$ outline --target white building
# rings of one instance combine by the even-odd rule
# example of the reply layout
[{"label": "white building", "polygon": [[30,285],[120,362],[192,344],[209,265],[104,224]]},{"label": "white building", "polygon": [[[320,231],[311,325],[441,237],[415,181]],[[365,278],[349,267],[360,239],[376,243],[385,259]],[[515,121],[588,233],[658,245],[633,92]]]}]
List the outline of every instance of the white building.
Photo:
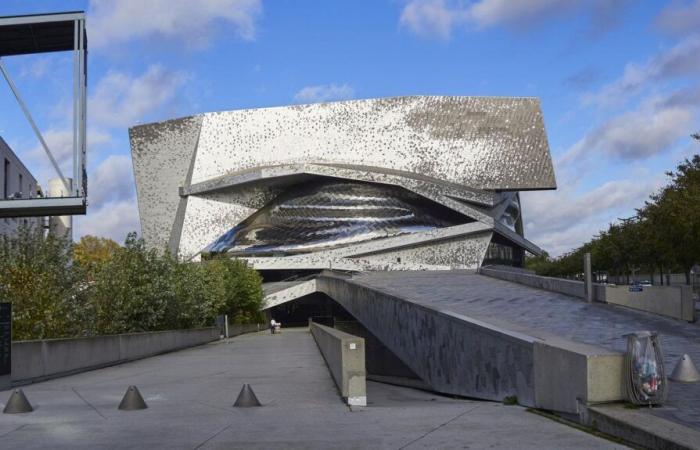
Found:
[{"label": "white building", "polygon": [[[7,144],[1,136],[0,139],[0,164],[2,164],[2,169],[0,172],[0,201],[12,201],[16,199],[36,198],[39,189],[37,181],[18,157]],[[41,226],[41,218],[27,217],[25,218],[0,218],[0,236],[5,235],[10,235],[16,232],[19,226],[22,224],[37,226]]]}]

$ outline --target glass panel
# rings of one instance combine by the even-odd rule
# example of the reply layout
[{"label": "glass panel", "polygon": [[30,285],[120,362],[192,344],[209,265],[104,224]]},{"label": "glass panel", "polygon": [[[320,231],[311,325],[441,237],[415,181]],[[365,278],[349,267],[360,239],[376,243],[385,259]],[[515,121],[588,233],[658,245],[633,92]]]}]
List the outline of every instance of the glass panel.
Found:
[{"label": "glass panel", "polygon": [[233,256],[254,255],[260,256],[305,253],[381,238],[467,223],[473,220],[401,188],[374,184],[333,180],[316,181],[293,187],[269,203],[248,219],[231,229],[205,249],[205,253],[227,252]]},{"label": "glass panel", "polygon": [[487,249],[483,263],[483,265],[504,265],[522,267],[524,256],[524,250],[507,239],[495,233],[492,241]]},{"label": "glass panel", "polygon": [[520,206],[518,196],[514,195],[511,199],[508,206],[498,221],[513,231],[517,231],[516,226],[517,221],[520,215]]}]

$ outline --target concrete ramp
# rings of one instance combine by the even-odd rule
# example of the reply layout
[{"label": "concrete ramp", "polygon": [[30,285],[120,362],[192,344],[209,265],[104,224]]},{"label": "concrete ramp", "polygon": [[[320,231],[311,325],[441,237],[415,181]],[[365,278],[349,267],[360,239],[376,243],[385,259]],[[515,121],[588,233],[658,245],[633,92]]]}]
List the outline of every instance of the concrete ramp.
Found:
[{"label": "concrete ramp", "polygon": [[[370,272],[352,275],[339,272],[325,271],[313,279],[265,284],[265,310],[317,292],[327,295],[341,306],[431,390],[442,393],[496,401],[517,400],[518,404],[578,415],[583,405],[622,400],[622,352],[584,342],[568,339],[562,334],[517,321],[501,319],[508,316],[502,305],[496,313],[472,315],[479,305],[492,302],[491,297],[508,303],[525,294],[513,296],[512,287],[522,290],[521,286],[493,280],[464,271],[383,273]],[[455,290],[460,291],[452,294],[460,298],[473,299],[454,302],[448,294]]]},{"label": "concrete ramp", "polygon": [[[448,394],[499,401],[515,396],[519,404],[567,414],[589,425],[596,423],[603,427],[603,415],[608,414],[606,431],[645,446],[644,442],[629,437],[654,429],[651,439],[655,442],[680,442],[678,436],[693,436],[682,441],[698,442],[697,398],[699,384],[672,382],[666,407],[635,411],[598,405],[622,400],[623,353],[626,347],[626,333],[649,329],[659,332],[663,339],[665,365],[672,368],[685,352],[700,362],[700,326],[650,313],[604,303],[589,303],[572,296],[535,288],[465,271],[424,271],[343,273],[324,270],[316,279],[314,287],[296,282],[267,287],[269,295],[279,294],[271,303],[288,301],[314,291],[327,295],[354,317],[353,323],[340,321],[340,327],[366,339],[368,371],[371,363],[388,362],[388,355],[403,364],[414,380],[423,380],[425,389]],[[640,422],[634,417],[626,421],[616,418],[620,415],[643,414],[651,425],[634,428],[629,425]],[[672,427],[657,425],[657,419],[672,423]],[[381,374],[379,369],[366,375]]]},{"label": "concrete ramp", "polygon": [[363,284],[362,276],[355,278],[325,271],[317,280],[318,290],[333,298],[360,322],[434,390],[443,393],[499,401],[514,396],[519,404],[568,413],[579,413],[581,404],[621,400],[622,354],[596,346],[573,342],[542,331],[535,332],[522,326],[491,320],[486,321],[414,301],[390,291]]},{"label": "concrete ramp", "polygon": [[264,299],[264,304],[263,311],[284,303],[289,302],[313,293],[317,292],[316,279],[306,280],[283,282],[263,283]]}]

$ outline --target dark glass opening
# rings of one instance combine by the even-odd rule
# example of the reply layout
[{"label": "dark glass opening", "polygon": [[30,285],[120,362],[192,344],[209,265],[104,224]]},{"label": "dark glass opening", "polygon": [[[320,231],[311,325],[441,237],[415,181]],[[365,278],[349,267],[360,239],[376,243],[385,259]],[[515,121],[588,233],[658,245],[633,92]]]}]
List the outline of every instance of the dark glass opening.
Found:
[{"label": "dark glass opening", "polygon": [[484,265],[504,265],[518,267],[522,267],[524,259],[524,250],[509,240],[496,233],[495,232],[492,240],[487,249],[483,264]]},{"label": "dark glass opening", "polygon": [[249,218],[232,228],[207,247],[203,253],[226,253],[232,256],[281,256],[306,253],[348,245],[366,241],[467,223],[474,220],[452,210],[399,187],[326,178],[320,178],[293,187],[270,202]]}]

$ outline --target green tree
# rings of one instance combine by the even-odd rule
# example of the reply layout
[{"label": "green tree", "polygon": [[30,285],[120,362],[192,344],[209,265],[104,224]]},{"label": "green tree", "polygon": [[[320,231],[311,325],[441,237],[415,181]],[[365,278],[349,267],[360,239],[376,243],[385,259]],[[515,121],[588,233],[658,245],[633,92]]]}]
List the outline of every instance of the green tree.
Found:
[{"label": "green tree", "polygon": [[663,250],[663,256],[686,274],[686,281],[690,283],[690,269],[700,256],[700,155],[696,155],[691,159],[687,159],[677,166],[676,171],[666,173],[671,179],[670,184],[651,197],[651,201],[646,204],[640,215],[648,219],[653,227],[659,234],[664,242],[658,247]]},{"label": "green tree", "polygon": [[60,337],[82,334],[82,320],[84,316],[84,297],[79,280],[70,261],[71,244],[64,239],[52,236],[44,237],[41,229],[22,226],[15,237],[3,236],[0,245],[0,300],[13,303],[13,339],[20,340]]},{"label": "green tree", "polygon": [[[546,258],[538,260],[531,260],[528,264],[543,275],[572,277],[581,273],[583,252],[591,252],[594,270],[629,277],[630,273],[640,270],[663,273],[680,270],[686,274],[686,283],[690,281],[690,269],[700,258],[700,155],[695,155],[692,159],[687,159],[677,166],[676,170],[668,173],[670,180],[667,186],[651,196],[632,218],[622,219],[597,235],[591,241],[572,251],[555,259]],[[694,134],[694,138],[700,141],[700,134]]]},{"label": "green tree", "polygon": [[174,283],[176,261],[167,255],[161,255],[154,250],[146,251],[143,239],[138,239],[135,233],[130,233],[125,242],[125,246],[103,265],[95,275],[94,283],[91,287],[90,297],[95,309],[95,333],[100,334],[108,334],[165,329],[166,312],[177,300]]},{"label": "green tree", "polygon": [[116,253],[120,250],[120,246],[114,240],[93,236],[87,235],[82,237],[78,243],[73,246],[73,260],[90,275],[94,274],[101,266],[113,258]]},{"label": "green tree", "polygon": [[258,272],[249,267],[245,262],[235,259],[214,259],[209,264],[221,264],[225,270],[225,307],[224,312],[237,323],[255,323],[262,320],[261,308],[263,303],[263,299],[262,280]]},{"label": "green tree", "polygon": [[123,247],[101,238],[85,238],[77,245],[52,236],[45,237],[42,231],[22,228],[16,237],[0,240],[0,300],[13,302],[13,337],[20,340],[200,327],[213,325],[216,315],[227,314],[237,323],[253,323],[262,319],[261,308],[263,297],[260,275],[240,260],[218,259],[201,263],[179,261],[168,253],[146,249],[144,242],[133,233],[129,234]]}]

